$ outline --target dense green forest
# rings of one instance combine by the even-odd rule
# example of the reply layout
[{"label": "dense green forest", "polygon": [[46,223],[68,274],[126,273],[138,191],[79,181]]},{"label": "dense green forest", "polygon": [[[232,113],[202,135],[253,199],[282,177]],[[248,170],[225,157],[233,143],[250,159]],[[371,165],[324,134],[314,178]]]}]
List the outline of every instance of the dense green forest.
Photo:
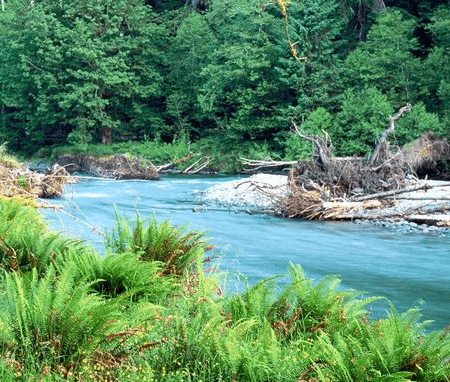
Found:
[{"label": "dense green forest", "polygon": [[46,146],[67,143],[77,145],[93,142],[113,142],[147,140],[170,143],[176,141],[202,142],[225,150],[250,144],[283,160],[309,156],[310,145],[289,131],[293,120],[306,132],[314,134],[329,133],[336,155],[364,155],[369,151],[395,111],[410,102],[413,111],[401,119],[391,140],[394,145],[402,145],[430,130],[442,138],[449,138],[450,68],[447,64],[450,52],[450,5],[448,1],[316,0],[269,1],[251,0],[115,0],[53,1],[47,0],[2,0],[0,18],[0,142],[6,142],[11,150],[29,155]]}]

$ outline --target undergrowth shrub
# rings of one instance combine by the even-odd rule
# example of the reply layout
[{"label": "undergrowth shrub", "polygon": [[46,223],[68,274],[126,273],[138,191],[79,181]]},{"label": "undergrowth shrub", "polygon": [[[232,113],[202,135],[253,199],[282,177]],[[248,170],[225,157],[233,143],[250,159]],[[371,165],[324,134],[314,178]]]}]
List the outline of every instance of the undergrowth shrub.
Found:
[{"label": "undergrowth shrub", "polygon": [[178,227],[171,225],[169,220],[158,223],[155,216],[153,216],[143,220],[137,212],[135,226],[131,227],[129,223],[124,217],[120,217],[116,209],[116,227],[111,233],[106,236],[106,248],[112,252],[117,253],[130,252],[139,256],[140,261],[157,261],[163,264],[165,274],[175,274],[180,275],[191,269],[198,255],[203,256],[203,253],[211,250],[213,246],[208,245],[203,232],[191,231],[187,231],[186,226]]},{"label": "undergrowth shrub", "polygon": [[183,158],[189,155],[190,151],[190,144],[188,140],[184,139],[180,139],[170,143],[165,143],[160,140],[130,141],[122,142],[117,142],[110,145],[95,144],[77,145],[68,145],[49,147],[44,148],[38,151],[36,155],[38,159],[48,158],[53,159],[63,155],[89,155],[97,158],[123,154],[129,155],[131,159],[139,157],[150,161],[157,165],[168,163],[174,160]]},{"label": "undergrowth shrub", "polygon": [[370,322],[355,318],[349,326],[357,327],[357,331],[352,333],[349,330],[322,335],[318,338],[316,346],[319,353],[321,362],[314,362],[314,368],[321,380],[358,381],[366,380],[381,381],[444,381],[449,379],[449,366],[447,360],[450,353],[448,334],[446,332],[426,334],[425,329],[427,322],[420,322],[420,310],[416,306],[399,315],[392,305],[391,310],[386,318],[375,322]]},{"label": "undergrowth shrub", "polygon": [[213,298],[191,300],[180,297],[174,314],[164,322],[162,332],[168,340],[163,348],[157,352],[159,359],[151,366],[155,376],[163,380],[175,381],[181,371],[191,378],[186,380],[261,381],[441,381],[448,380],[450,374],[448,360],[450,355],[449,342],[446,332],[429,335],[425,332],[427,322],[420,322],[420,310],[415,308],[399,315],[392,306],[386,318],[374,322],[367,313],[366,306],[379,298],[364,298],[359,291],[339,289],[340,281],[337,277],[328,276],[316,282],[307,278],[300,266],[291,265],[289,269],[291,281],[283,287],[277,286],[277,276],[264,280],[231,297],[221,299]]},{"label": "undergrowth shrub", "polygon": [[[143,220],[138,213],[134,226],[116,212],[117,226],[107,237],[107,254],[102,257],[84,243],[69,241],[48,231],[33,210],[0,203],[0,250],[3,268],[0,283],[0,377],[1,381],[30,380],[55,381],[69,380],[80,381],[252,381],[310,381],[414,381],[441,382],[450,380],[450,342],[448,330],[426,333],[427,323],[421,321],[419,306],[400,314],[392,307],[385,318],[374,321],[367,312],[367,305],[380,298],[366,298],[360,292],[341,288],[339,277],[327,276],[317,281],[307,278],[300,265],[289,265],[289,280],[281,283],[279,276],[270,277],[229,296],[224,296],[217,278],[204,270],[204,252],[210,249],[202,233],[186,231],[184,227],[174,227],[167,221],[158,224],[154,216]],[[11,259],[24,260],[14,267]]]}]

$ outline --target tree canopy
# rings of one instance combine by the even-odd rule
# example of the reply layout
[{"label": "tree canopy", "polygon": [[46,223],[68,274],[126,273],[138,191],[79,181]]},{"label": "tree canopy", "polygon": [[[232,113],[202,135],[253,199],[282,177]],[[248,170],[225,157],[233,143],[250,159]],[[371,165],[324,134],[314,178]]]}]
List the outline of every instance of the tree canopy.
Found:
[{"label": "tree canopy", "polygon": [[412,103],[414,112],[399,125],[396,143],[403,144],[429,129],[447,139],[450,116],[450,72],[447,64],[450,51],[450,6],[448,1],[316,0],[269,1],[262,3],[256,0],[161,1],[119,0],[52,1],[48,0],[8,0],[0,14],[1,41],[0,48],[0,141],[5,142],[14,150],[31,153],[46,145],[66,142],[78,144],[124,139],[161,139],[168,142],[178,139],[226,139],[228,145],[238,145],[248,142],[262,142],[281,157],[292,157],[295,146],[299,158],[309,151],[309,144],[297,145],[288,132],[292,120],[307,124],[326,114],[326,129],[338,154],[359,155],[366,153],[394,110],[408,103]]}]

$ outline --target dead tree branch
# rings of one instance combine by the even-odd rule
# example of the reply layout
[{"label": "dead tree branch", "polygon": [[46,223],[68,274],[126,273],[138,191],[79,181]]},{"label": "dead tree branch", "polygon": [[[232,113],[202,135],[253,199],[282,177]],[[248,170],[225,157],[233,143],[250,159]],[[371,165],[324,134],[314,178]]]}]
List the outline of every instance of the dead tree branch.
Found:
[{"label": "dead tree branch", "polygon": [[412,107],[411,104],[407,104],[407,105],[399,109],[395,116],[390,119],[390,122],[388,127],[383,133],[380,137],[377,144],[372,153],[367,163],[368,166],[371,167],[373,166],[378,156],[381,149],[385,144],[386,139],[389,134],[395,129],[395,122],[406,112],[410,112]]},{"label": "dead tree branch", "polygon": [[328,147],[328,135],[324,132],[326,138],[320,138],[316,136],[312,136],[304,134],[298,127],[295,122],[292,122],[291,130],[296,134],[304,139],[308,140],[314,143],[322,165],[325,170],[330,168],[333,163],[333,159],[330,151]]},{"label": "dead tree branch", "polygon": [[262,168],[266,168],[285,167],[294,165],[298,162],[296,161],[284,161],[262,160],[254,160],[241,157],[240,160],[242,164],[251,167],[246,169],[245,168],[244,172],[252,172],[258,170]]}]

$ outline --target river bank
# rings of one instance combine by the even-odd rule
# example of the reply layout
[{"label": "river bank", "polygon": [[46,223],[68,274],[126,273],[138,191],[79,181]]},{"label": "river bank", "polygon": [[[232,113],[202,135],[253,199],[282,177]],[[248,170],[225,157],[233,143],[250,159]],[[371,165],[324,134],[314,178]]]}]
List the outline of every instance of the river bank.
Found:
[{"label": "river bank", "polygon": [[56,165],[50,167],[44,173],[40,173],[30,170],[27,165],[12,161],[6,161],[4,160],[0,162],[0,195],[7,198],[18,197],[31,200],[54,198],[60,197],[64,191],[64,185],[76,181],[63,167]]}]

